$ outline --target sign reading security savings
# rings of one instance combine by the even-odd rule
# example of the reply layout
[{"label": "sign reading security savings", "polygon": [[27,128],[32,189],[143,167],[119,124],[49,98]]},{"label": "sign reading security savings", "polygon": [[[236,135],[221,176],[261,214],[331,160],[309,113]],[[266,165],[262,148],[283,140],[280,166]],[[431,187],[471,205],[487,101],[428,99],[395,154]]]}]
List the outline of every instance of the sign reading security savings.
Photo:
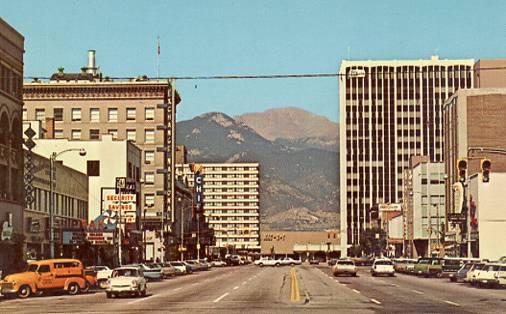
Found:
[{"label": "sign reading security savings", "polygon": [[137,215],[137,201],[136,194],[116,194],[114,190],[103,190],[102,193],[103,193],[102,197],[103,203],[102,211],[117,212],[117,217],[121,219],[121,223],[135,223]]}]

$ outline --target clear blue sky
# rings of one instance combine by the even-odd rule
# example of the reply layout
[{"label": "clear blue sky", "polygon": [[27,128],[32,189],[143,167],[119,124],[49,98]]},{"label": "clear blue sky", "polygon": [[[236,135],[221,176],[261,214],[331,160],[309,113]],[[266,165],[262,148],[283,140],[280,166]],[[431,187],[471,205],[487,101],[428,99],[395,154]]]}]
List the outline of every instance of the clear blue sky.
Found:
[{"label": "clear blue sky", "polygon": [[[338,71],[340,61],[348,57],[348,47],[352,59],[413,59],[428,58],[436,51],[443,58],[491,58],[506,57],[506,1],[421,1],[294,1],[257,0],[229,1],[114,1],[110,0],[54,1],[18,1],[0,0],[0,15],[25,36],[25,76],[50,76],[60,65],[70,72],[77,72],[86,62],[87,49],[97,49],[97,62],[106,76],[119,77],[141,75],[156,76],[156,37],[161,37],[160,76],[243,74],[334,73]],[[178,120],[184,120],[205,112],[221,111],[230,115],[261,111],[275,107],[296,106],[327,117],[336,122],[338,118],[338,84],[335,78],[307,79],[216,81],[180,81],[177,86],[183,100],[178,112]]]}]

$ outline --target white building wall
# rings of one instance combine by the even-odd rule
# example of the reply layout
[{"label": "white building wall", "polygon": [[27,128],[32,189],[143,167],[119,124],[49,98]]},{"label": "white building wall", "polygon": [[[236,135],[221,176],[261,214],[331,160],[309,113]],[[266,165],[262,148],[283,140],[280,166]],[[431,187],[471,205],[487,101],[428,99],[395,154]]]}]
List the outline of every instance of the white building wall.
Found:
[{"label": "white building wall", "polygon": [[89,195],[88,199],[89,209],[89,219],[92,220],[100,215],[101,203],[101,188],[106,187],[115,187],[115,177],[127,177],[127,162],[129,161],[140,167],[140,153],[134,155],[132,151],[127,155],[127,141],[112,140],[112,135],[102,135],[102,141],[70,141],[66,139],[40,139],[35,141],[37,146],[32,150],[36,153],[49,158],[52,152],[60,152],[67,149],[79,149],[84,148],[87,152],[86,156],[80,156],[77,151],[67,152],[59,156],[57,160],[62,162],[67,166],[86,174],[87,172],[87,160],[100,160],[100,176],[94,177],[89,177]]},{"label": "white building wall", "polygon": [[479,241],[479,257],[491,260],[496,260],[502,256],[506,256],[506,198],[505,194],[506,178],[506,173],[492,173],[490,175],[490,183],[483,183],[481,175],[477,175],[470,178],[470,193],[476,203],[478,223]]},{"label": "white building wall", "polygon": [[399,216],[392,219],[388,222],[388,237],[391,239],[402,239],[403,237],[403,216]]}]

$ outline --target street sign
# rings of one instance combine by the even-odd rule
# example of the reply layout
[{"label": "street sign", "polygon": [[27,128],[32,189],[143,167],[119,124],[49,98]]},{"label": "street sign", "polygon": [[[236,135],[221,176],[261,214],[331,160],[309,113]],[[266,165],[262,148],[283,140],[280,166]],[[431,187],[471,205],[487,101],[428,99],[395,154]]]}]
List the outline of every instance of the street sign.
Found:
[{"label": "street sign", "polygon": [[194,198],[195,204],[199,207],[202,205],[203,201],[203,196],[204,198],[203,192],[204,176],[200,174],[196,174],[194,177]]},{"label": "street sign", "polygon": [[447,216],[447,218],[449,222],[458,223],[466,222],[466,217],[464,214],[460,213],[448,213]]},{"label": "street sign", "polygon": [[464,203],[464,189],[462,183],[458,182],[457,182],[452,185],[453,194],[453,206],[454,204],[453,212],[458,214],[462,213],[462,211]]}]

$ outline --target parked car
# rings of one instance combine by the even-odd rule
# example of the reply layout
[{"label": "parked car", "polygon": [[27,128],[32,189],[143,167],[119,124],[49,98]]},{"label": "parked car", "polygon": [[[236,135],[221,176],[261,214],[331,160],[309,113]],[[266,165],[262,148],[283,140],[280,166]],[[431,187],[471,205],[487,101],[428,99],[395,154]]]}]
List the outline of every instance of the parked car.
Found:
[{"label": "parked car", "polygon": [[370,257],[366,256],[361,256],[363,257],[355,258],[353,259],[355,263],[356,266],[372,266],[374,259]]},{"label": "parked car", "polygon": [[312,258],[314,259],[310,259],[309,262],[310,265],[319,265],[320,261],[318,258]]},{"label": "parked car", "polygon": [[120,267],[113,270],[111,278],[108,280],[108,284],[106,290],[106,297],[109,298],[114,297],[125,294],[139,296],[145,296],[147,291],[147,287],[146,280],[143,273],[143,269],[140,267],[128,266]]},{"label": "parked car", "polygon": [[464,260],[463,258],[453,257],[447,257],[442,260],[442,270],[440,276],[443,277],[450,277],[451,274],[455,274],[462,266],[464,264]]},{"label": "parked car", "polygon": [[336,264],[332,266],[332,272],[334,276],[345,275],[357,276],[357,271],[358,271],[353,260],[349,259],[341,259],[336,261]]},{"label": "parked car", "polygon": [[397,259],[393,260],[394,264],[394,268],[395,272],[402,273],[412,273],[414,269],[414,265],[418,262],[417,261],[416,259],[402,258]]},{"label": "parked car", "polygon": [[415,266],[414,271],[416,275],[427,277],[440,277],[442,273],[442,269],[443,259],[441,258],[420,258]]},{"label": "parked car", "polygon": [[451,282],[464,282],[466,278],[467,274],[472,267],[473,265],[473,263],[464,263],[466,264],[462,265],[458,271],[449,275],[449,278]]},{"label": "parked car", "polygon": [[229,255],[225,257],[225,260],[228,266],[237,266],[241,264],[241,260],[239,256],[237,255]]},{"label": "parked car", "polygon": [[393,263],[390,259],[375,259],[371,268],[371,272],[372,276],[385,275],[391,276],[395,276],[395,272],[394,268]]},{"label": "parked car", "polygon": [[172,261],[168,263],[173,267],[174,267],[175,271],[176,271],[176,275],[183,275],[188,273],[188,271],[187,267],[183,262],[177,261]]},{"label": "parked car", "polygon": [[111,277],[112,273],[113,270],[111,269],[107,266],[90,266],[85,269],[96,273],[96,283],[99,288],[104,289],[105,289],[107,282],[107,280]]},{"label": "parked car", "polygon": [[202,270],[206,271],[211,269],[212,266],[210,262],[207,261],[207,259],[202,259],[198,260],[198,261]]},{"label": "parked car", "polygon": [[498,287],[500,283],[499,280],[499,276],[502,272],[502,276],[506,277],[506,265],[498,263],[488,263],[476,274],[475,283],[478,287]]},{"label": "parked car", "polygon": [[469,270],[466,274],[466,277],[465,282],[469,283],[472,285],[476,284],[475,283],[476,275],[482,270],[485,265],[485,263],[475,263]]},{"label": "parked car", "polygon": [[184,264],[187,270],[187,273],[191,274],[192,273],[198,271],[198,266],[194,264],[190,263],[187,261],[183,261],[182,263]]},{"label": "parked car", "polygon": [[329,259],[327,262],[328,266],[333,266],[337,261],[337,259]]},{"label": "parked car", "polygon": [[260,259],[256,261],[255,260],[255,264],[261,267],[266,266],[275,266],[277,267],[282,265],[281,262],[281,260],[270,257],[264,257]]},{"label": "parked car", "polygon": [[175,277],[177,272],[175,267],[173,267],[170,263],[156,263],[152,265],[155,265],[161,268],[162,276],[164,278]]},{"label": "parked car", "polygon": [[144,278],[149,281],[156,280],[160,280],[163,278],[162,271],[161,267],[152,265],[151,266],[147,264],[132,264],[126,266],[136,267],[142,270]]},{"label": "parked car", "polygon": [[215,260],[211,262],[212,267],[222,267],[226,266],[226,262],[221,260]]},{"label": "parked car", "polygon": [[297,259],[297,260],[290,257],[286,257],[280,260],[282,266],[291,265],[289,266],[300,265],[302,264],[302,261],[299,259]]},{"label": "parked car", "polygon": [[81,261],[73,259],[54,259],[50,260],[44,260],[31,262],[25,272],[12,274],[5,277],[0,283],[0,292],[4,295],[9,296],[16,295],[20,298],[27,298],[33,294],[39,295],[47,291],[53,290],[58,291],[65,291],[71,295],[76,295],[82,290],[87,290],[89,283],[86,279],[84,268]]}]

